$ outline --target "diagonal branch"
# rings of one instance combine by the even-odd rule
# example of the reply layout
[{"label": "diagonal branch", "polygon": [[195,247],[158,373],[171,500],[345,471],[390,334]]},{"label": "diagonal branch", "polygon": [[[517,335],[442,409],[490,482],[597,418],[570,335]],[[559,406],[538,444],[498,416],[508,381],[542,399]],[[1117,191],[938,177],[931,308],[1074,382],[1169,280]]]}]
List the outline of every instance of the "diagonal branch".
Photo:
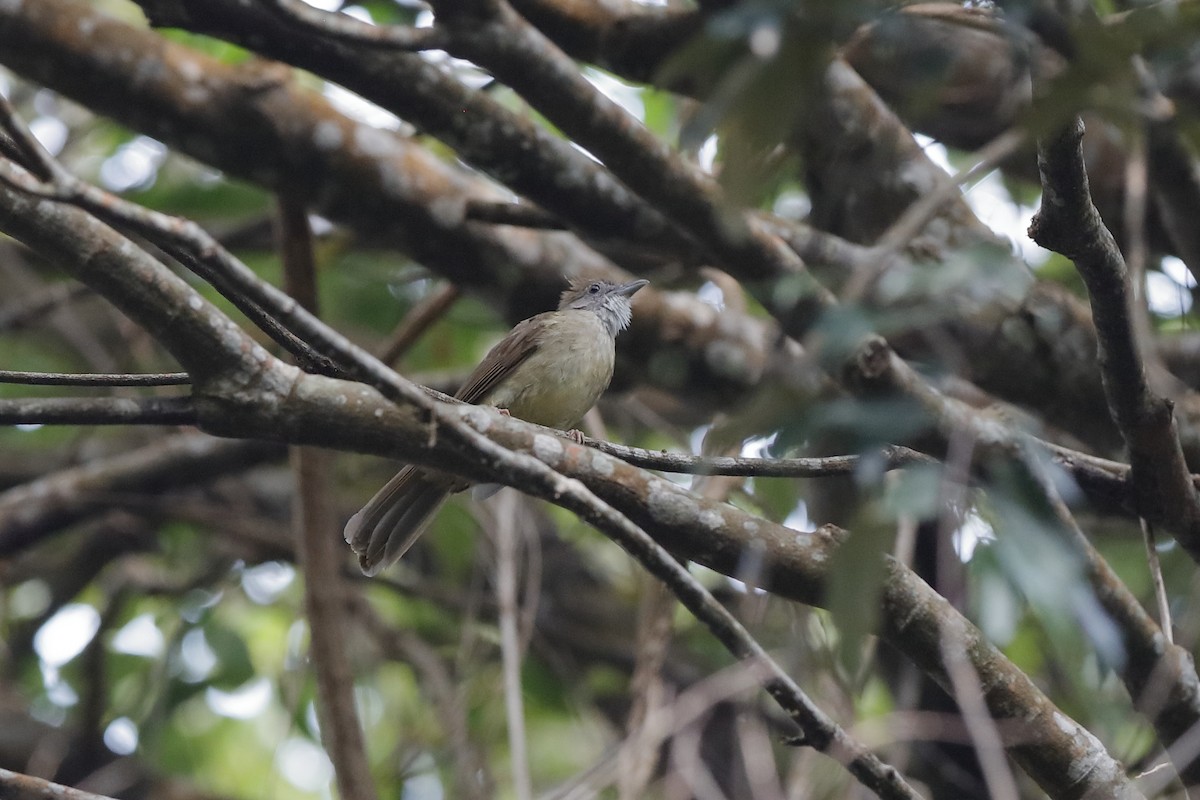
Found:
[{"label": "diagonal branch", "polygon": [[798,256],[771,233],[752,215],[729,206],[715,182],[666,146],[655,135],[587,81],[572,59],[504,2],[485,1],[467,3],[434,3],[452,33],[449,51],[487,67],[583,147],[600,158],[617,177],[664,212],[670,220],[701,242],[725,266],[752,281],[791,276],[804,302],[796,309],[797,297],[784,301],[780,292],[764,292],[760,298],[777,317],[796,319],[793,335],[815,320],[812,310],[830,305],[835,298],[811,276]]},{"label": "diagonal branch", "polygon": [[1099,360],[1110,411],[1128,446],[1139,514],[1171,530],[1180,544],[1195,560],[1200,561],[1200,496],[1193,484],[1183,457],[1171,401],[1152,392],[1134,331],[1129,273],[1115,242],[1092,202],[1082,154],[1083,123],[1077,118],[1064,129],[1039,141],[1038,165],[1042,176],[1043,196],[1041,209],[1030,224],[1030,235],[1037,243],[1071,258],[1088,288],[1099,342]]},{"label": "diagonal branch", "polygon": [[96,794],[55,783],[35,776],[13,772],[0,767],[0,796],[8,800],[115,800],[109,796]]},{"label": "diagonal branch", "polygon": [[329,13],[308,4],[301,0],[270,0],[284,17],[300,25],[334,37],[345,39],[353,43],[375,42],[383,46],[404,50],[420,50],[444,48],[447,37],[442,29],[435,27],[421,28],[395,25],[385,26],[372,25],[347,15]]}]

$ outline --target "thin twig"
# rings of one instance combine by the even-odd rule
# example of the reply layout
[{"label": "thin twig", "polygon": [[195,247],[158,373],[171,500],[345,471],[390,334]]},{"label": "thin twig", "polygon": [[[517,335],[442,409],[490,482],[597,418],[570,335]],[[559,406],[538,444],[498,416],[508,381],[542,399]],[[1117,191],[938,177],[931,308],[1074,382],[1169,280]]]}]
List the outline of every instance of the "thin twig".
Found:
[{"label": "thin twig", "polygon": [[[339,567],[346,559],[336,538],[328,534],[337,527],[337,519],[327,488],[332,482],[332,454],[315,448],[293,447],[291,453],[296,486],[293,503],[293,521],[304,580],[305,609],[311,636],[311,649],[317,684],[317,706],[322,726],[322,739],[334,768],[339,795],[346,800],[376,800],[377,794],[373,784],[354,693],[354,677],[348,660],[344,618],[347,588]],[[318,301],[311,231],[304,206],[281,198],[277,220],[277,235],[287,291],[315,316]]]},{"label": "thin twig", "polygon": [[379,349],[378,359],[386,364],[393,365],[403,354],[407,352],[426,331],[450,309],[460,296],[460,291],[455,284],[446,284],[412,308],[405,316],[386,342]]},{"label": "thin twig", "polygon": [[[419,687],[436,706],[438,718],[444,728],[452,750],[455,781],[454,791],[450,796],[473,800],[489,800],[495,796],[493,782],[486,759],[482,757],[480,747],[472,740],[467,710],[460,685],[448,660],[433,646],[412,631],[385,621],[360,592],[347,597],[351,618],[363,626],[370,639],[378,644],[389,658],[410,664],[420,675]],[[360,570],[354,568],[358,578],[363,578]],[[462,601],[461,596],[456,595],[455,600]]]},{"label": "thin twig", "polygon": [[532,784],[529,767],[521,674],[522,651],[518,621],[517,554],[520,532],[515,518],[517,511],[515,498],[511,492],[503,492],[496,504],[496,596],[498,605],[504,694],[514,794],[518,800],[532,800]]},{"label": "thin twig", "polygon": [[700,456],[649,450],[585,437],[584,444],[639,467],[683,474],[791,478],[812,478],[851,475],[864,466],[889,470],[920,464],[935,464],[937,459],[906,447],[888,446],[876,453],[805,458],[762,458],[719,456]]},{"label": "thin twig", "polygon": [[665,692],[662,670],[671,642],[675,598],[664,584],[648,576],[641,582],[635,643],[635,662],[629,690],[632,704],[625,726],[625,739],[621,746],[618,758],[618,797],[622,800],[634,800],[644,796],[659,760],[661,741],[656,733],[662,715],[668,713],[663,707]]},{"label": "thin twig", "polygon": [[1159,626],[1167,642],[1173,645],[1173,636],[1172,617],[1156,543],[1153,525],[1144,518],[1139,519],[1147,555],[1147,562],[1155,592],[1159,618]]},{"label": "thin twig", "polygon": [[8,370],[0,370],[0,383],[23,385],[92,386],[126,387],[149,386],[166,386],[187,385],[191,383],[190,376],[185,372],[132,374],[112,373],[75,373],[35,372]]},{"label": "thin twig", "polygon": [[930,192],[908,207],[879,238],[877,244],[871,249],[874,256],[865,269],[856,269],[841,292],[841,300],[849,304],[858,301],[882,275],[885,269],[893,263],[892,258],[919,234],[946,203],[959,196],[959,186],[996,168],[998,164],[1025,144],[1027,136],[1023,129],[1010,129],[1003,132],[976,153],[974,164],[961,169],[947,181],[941,182]]},{"label": "thin twig", "polygon": [[953,689],[954,699],[962,713],[962,719],[972,742],[988,792],[990,800],[1019,800],[1020,796],[1011,770],[1005,757],[1004,744],[995,720],[991,717],[984,701],[980,680],[966,653],[958,645],[958,640],[946,636],[941,643],[944,664]]}]

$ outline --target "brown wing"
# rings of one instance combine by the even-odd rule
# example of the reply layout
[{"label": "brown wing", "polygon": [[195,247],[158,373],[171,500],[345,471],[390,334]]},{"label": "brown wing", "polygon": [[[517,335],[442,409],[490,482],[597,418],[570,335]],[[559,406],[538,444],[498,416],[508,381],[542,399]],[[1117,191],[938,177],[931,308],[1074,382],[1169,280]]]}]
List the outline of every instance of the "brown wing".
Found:
[{"label": "brown wing", "polygon": [[468,403],[476,404],[484,401],[494,388],[512,373],[515,369],[535,352],[538,346],[536,334],[541,328],[541,318],[546,315],[536,315],[517,324],[506,337],[494,346],[470,375],[456,394],[456,398]]}]

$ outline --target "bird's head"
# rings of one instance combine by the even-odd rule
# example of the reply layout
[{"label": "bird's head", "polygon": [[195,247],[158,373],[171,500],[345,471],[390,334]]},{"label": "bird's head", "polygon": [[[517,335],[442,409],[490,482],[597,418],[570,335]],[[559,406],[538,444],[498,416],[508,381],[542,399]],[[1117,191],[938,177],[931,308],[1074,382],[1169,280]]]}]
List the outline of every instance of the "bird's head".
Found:
[{"label": "bird's head", "polygon": [[615,283],[601,279],[592,279],[574,283],[562,295],[559,306],[559,310],[571,309],[592,311],[600,318],[613,336],[629,325],[632,314],[630,297],[649,282],[641,279],[623,283]]}]

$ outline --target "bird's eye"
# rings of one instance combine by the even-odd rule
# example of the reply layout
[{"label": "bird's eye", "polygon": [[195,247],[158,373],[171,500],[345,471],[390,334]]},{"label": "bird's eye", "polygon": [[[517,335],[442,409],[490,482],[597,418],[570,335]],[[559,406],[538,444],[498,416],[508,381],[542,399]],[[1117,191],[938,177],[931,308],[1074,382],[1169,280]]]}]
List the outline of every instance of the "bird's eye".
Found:
[{"label": "bird's eye", "polygon": [[599,283],[591,283],[588,288],[588,293],[594,295],[599,293],[601,287]]}]

